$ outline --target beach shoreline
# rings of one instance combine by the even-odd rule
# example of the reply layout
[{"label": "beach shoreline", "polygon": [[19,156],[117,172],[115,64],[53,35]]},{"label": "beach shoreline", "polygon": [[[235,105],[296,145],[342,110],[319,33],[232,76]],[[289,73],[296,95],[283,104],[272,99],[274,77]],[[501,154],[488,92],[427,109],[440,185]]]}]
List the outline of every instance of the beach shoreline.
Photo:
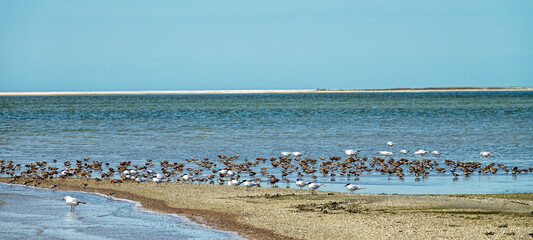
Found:
[{"label": "beach shoreline", "polygon": [[[249,239],[376,239],[387,237],[421,239],[428,237],[437,238],[484,238],[488,237],[513,239],[530,237],[533,233],[533,193],[519,194],[473,195],[406,195],[356,194],[329,192],[319,192],[315,196],[306,190],[262,187],[249,189],[223,185],[184,183],[165,183],[157,184],[150,182],[141,183],[129,182],[113,185],[110,180],[80,179],[56,179],[45,179],[36,187],[66,191],[70,190],[102,194],[132,201],[139,202],[144,209],[162,213],[176,214],[187,217],[195,222],[225,231],[234,232]],[[0,178],[0,182],[8,183],[12,178]],[[13,183],[23,184],[22,178]]]},{"label": "beach shoreline", "polygon": [[61,91],[39,92],[0,92],[0,96],[55,96],[98,95],[182,95],[227,94],[293,94],[316,93],[417,93],[440,92],[497,92],[520,91],[533,91],[533,87],[437,87],[433,88],[401,88],[379,89],[306,89],[284,90],[174,90],[158,90],[136,91]]}]

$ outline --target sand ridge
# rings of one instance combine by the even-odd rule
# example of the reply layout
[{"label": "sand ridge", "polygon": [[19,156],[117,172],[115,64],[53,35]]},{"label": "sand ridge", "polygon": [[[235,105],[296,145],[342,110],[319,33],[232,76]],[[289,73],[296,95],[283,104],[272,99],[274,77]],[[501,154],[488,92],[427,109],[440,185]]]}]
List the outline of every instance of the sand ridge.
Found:
[{"label": "sand ridge", "polygon": [[[38,187],[49,188],[53,186],[59,190],[76,190],[101,193],[140,202],[144,208],[161,212],[179,214],[190,218],[195,221],[223,230],[236,232],[249,239],[380,239],[387,238],[410,239],[444,238],[501,239],[530,239],[533,234],[533,194],[471,195],[448,196],[442,195],[404,195],[358,194],[323,192],[313,195],[307,190],[261,187],[248,190],[244,187],[191,183],[164,183],[158,184],[151,182],[140,183],[130,182],[119,184],[111,184],[109,180],[96,181],[92,179],[46,179]],[[6,182],[11,178],[2,178],[1,181]]]}]

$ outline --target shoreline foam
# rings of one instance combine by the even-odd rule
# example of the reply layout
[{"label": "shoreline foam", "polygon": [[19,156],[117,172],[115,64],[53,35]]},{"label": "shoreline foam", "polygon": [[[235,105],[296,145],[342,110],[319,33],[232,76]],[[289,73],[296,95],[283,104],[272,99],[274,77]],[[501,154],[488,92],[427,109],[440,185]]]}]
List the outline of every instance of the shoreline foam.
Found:
[{"label": "shoreline foam", "polygon": [[215,94],[286,94],[309,93],[402,93],[433,92],[482,92],[486,91],[491,92],[520,91],[533,91],[533,87],[462,87],[458,88],[448,87],[443,87],[441,88],[402,88],[380,89],[340,89],[336,90],[322,89],[310,89],[288,90],[178,90],[174,91],[158,90],[136,91],[61,91],[39,92],[0,92],[0,96],[44,96],[85,95],[192,95]]}]

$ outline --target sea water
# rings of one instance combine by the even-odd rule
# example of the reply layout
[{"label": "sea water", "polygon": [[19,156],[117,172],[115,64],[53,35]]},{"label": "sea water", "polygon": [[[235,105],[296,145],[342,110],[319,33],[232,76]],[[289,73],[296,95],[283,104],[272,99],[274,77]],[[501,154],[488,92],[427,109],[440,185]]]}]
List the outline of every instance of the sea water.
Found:
[{"label": "sea water", "polygon": [[[4,184],[0,184],[0,239],[81,239],[85,240],[92,239],[241,239],[238,235],[209,228],[192,222],[186,218],[172,215],[160,214],[144,211],[133,202],[119,201],[105,197],[77,192],[66,192],[46,190]],[[87,202],[76,207],[74,212],[70,212],[70,207],[60,200],[67,195],[71,196]]]},{"label": "sea water", "polygon": [[[485,165],[493,162],[521,168],[533,167],[533,92],[455,92],[433,93],[324,93],[302,94],[240,94],[218,95],[120,95],[98,96],[20,96],[0,97],[0,159],[23,163],[56,159],[60,163],[85,158],[117,164],[121,161],[129,161],[142,166],[148,158],[157,163],[162,160],[185,163],[187,167],[199,168],[194,163],[188,164],[184,159],[191,158],[218,160],[217,155],[239,156],[237,163],[248,159],[278,157],[282,151],[298,151],[311,158],[342,156],[346,149],[361,150],[360,156],[378,156],[377,151],[391,151],[395,159],[421,160],[425,158],[440,162],[442,166],[445,159],[456,161],[478,161]],[[482,175],[476,172],[469,176],[452,177],[449,171],[444,174],[431,173],[426,177],[420,178],[407,174],[403,179],[374,172],[363,174],[357,179],[338,176],[333,177],[318,175],[317,180],[305,175],[304,180],[326,183],[322,190],[345,191],[344,184],[349,182],[365,186],[360,192],[373,193],[412,193],[431,194],[532,192],[533,188],[532,173],[514,175],[501,171],[495,174]],[[413,156],[417,149],[442,152],[440,156]],[[268,160],[257,167],[268,167],[270,172],[280,178],[279,168],[274,170]],[[294,181],[297,177],[295,173],[288,176],[290,184],[279,183],[277,187],[294,187]],[[494,152],[491,158],[480,158],[480,151]],[[409,154],[404,156],[398,152],[402,149],[410,150]],[[396,146],[388,147],[387,141],[397,142]],[[256,175],[265,181],[267,177]],[[210,173],[204,171],[199,177]],[[242,176],[241,180],[251,177]]]}]

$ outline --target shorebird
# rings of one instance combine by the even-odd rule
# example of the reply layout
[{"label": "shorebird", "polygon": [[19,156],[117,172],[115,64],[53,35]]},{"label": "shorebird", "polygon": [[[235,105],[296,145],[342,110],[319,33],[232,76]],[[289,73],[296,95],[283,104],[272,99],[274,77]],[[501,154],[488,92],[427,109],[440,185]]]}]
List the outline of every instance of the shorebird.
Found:
[{"label": "shorebird", "polygon": [[259,183],[255,182],[248,180],[246,180],[241,183],[248,189],[252,187],[258,186],[258,184]]},{"label": "shorebird", "polygon": [[414,155],[419,155],[423,156],[428,153],[430,152],[422,149],[419,150],[414,153]]},{"label": "shorebird", "polygon": [[62,200],[66,202],[65,203],[71,207],[71,212],[73,212],[76,205],[77,207],[80,204],[86,204],[86,202],[81,201],[75,198],[69,196],[65,196]]},{"label": "shorebird", "polygon": [[494,152],[480,152],[480,156],[487,158],[492,156],[490,155]]},{"label": "shorebird", "polygon": [[164,181],[163,180],[162,178],[154,177],[153,176],[152,181],[156,183],[160,183]]},{"label": "shorebird", "polygon": [[393,155],[393,152],[387,151],[379,151],[378,153],[385,156],[389,156]]},{"label": "shorebird", "polygon": [[401,150],[400,153],[405,155],[408,154],[409,151],[407,150]]},{"label": "shorebird", "polygon": [[357,156],[358,152],[357,150],[345,150],[345,155],[349,157],[352,157]]},{"label": "shorebird", "polygon": [[438,151],[432,151],[432,154],[436,156],[438,156],[442,154]]},{"label": "shorebird", "polygon": [[325,185],[321,183],[308,182],[307,184],[308,188],[312,191],[312,194],[316,194],[315,190],[316,190],[321,187]]},{"label": "shorebird", "polygon": [[232,179],[228,181],[228,185],[233,186],[237,186],[241,184],[241,182],[239,182],[239,181],[235,179]]},{"label": "shorebird", "polygon": [[300,179],[297,179],[296,182],[296,186],[297,186],[301,189],[303,187],[307,185],[307,183]]},{"label": "shorebird", "polygon": [[295,157],[299,157],[303,155],[303,153],[299,152],[294,152],[291,154]]},{"label": "shorebird", "polygon": [[181,175],[183,176],[180,176],[179,180],[185,182],[189,181],[190,179],[189,175],[185,174]]},{"label": "shorebird", "polygon": [[363,187],[360,187],[350,183],[349,183],[344,186],[351,192],[353,192],[357,190],[364,189]]},{"label": "shorebird", "polygon": [[390,148],[391,147],[395,145],[396,143],[392,141],[388,141],[387,144]]},{"label": "shorebird", "polygon": [[281,156],[286,157],[288,157],[293,153],[289,152],[281,152]]},{"label": "shorebird", "polygon": [[218,171],[218,172],[221,177],[225,177],[227,175],[228,171],[226,169],[222,169]]}]

